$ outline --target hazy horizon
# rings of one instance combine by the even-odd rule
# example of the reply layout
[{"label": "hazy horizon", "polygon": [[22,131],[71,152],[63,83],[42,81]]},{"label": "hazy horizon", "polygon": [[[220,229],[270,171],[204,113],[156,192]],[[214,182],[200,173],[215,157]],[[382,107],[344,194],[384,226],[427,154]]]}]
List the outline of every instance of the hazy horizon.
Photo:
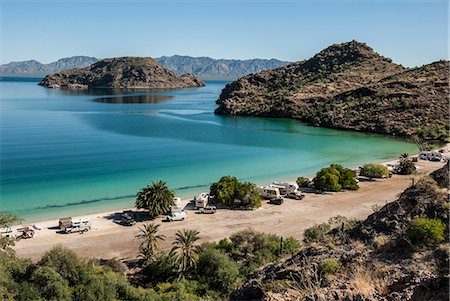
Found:
[{"label": "hazy horizon", "polygon": [[1,42],[0,63],[5,64],[14,61],[36,60],[45,64],[67,57],[82,55],[100,58],[124,56],[146,56],[155,57],[179,55],[220,59],[276,59],[284,61],[295,61],[307,59],[331,44],[347,42],[354,39],[367,44],[383,56],[392,58],[394,62],[410,67],[418,66],[442,59],[448,59],[448,1],[439,0],[425,1],[377,1],[373,0],[353,1],[251,1],[135,1],[41,1],[3,0],[1,4]]}]

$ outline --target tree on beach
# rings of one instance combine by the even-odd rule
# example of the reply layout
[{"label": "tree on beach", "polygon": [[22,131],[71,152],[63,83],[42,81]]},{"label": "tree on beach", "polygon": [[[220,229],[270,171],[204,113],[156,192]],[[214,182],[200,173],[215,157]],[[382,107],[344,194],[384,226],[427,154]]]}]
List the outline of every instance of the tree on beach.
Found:
[{"label": "tree on beach", "polygon": [[165,182],[160,180],[161,181],[154,182],[150,185],[148,185],[140,190],[137,194],[135,205],[137,209],[144,209],[148,210],[151,217],[155,217],[162,214],[169,212],[171,208],[171,206],[175,205],[173,199],[175,195],[173,191],[170,190]]},{"label": "tree on beach", "polygon": [[153,260],[159,249],[160,249],[159,242],[165,240],[165,235],[157,234],[159,226],[152,223],[149,223],[140,228],[140,233],[136,235],[136,238],[143,240],[139,247],[140,254],[144,259],[145,261],[149,261]]},{"label": "tree on beach", "polygon": [[219,181],[212,184],[210,188],[210,195],[213,195],[218,202],[233,208],[236,207],[257,208],[261,206],[261,197],[257,188],[255,184],[248,182],[242,182],[238,181],[236,177],[230,176],[223,176]]},{"label": "tree on beach", "polygon": [[196,244],[197,240],[199,240],[199,231],[190,229],[184,229],[183,231],[179,230],[176,234],[176,238],[172,245],[174,245],[171,251],[172,254],[176,255],[175,260],[179,267],[180,278],[185,276],[191,268],[195,268],[198,260],[198,247]]},{"label": "tree on beach", "polygon": [[[14,224],[19,222],[22,221],[22,218],[8,212],[2,211],[0,211],[0,228],[8,228]],[[14,244],[14,239],[1,236],[0,237],[0,252],[4,252],[6,253],[11,252],[11,248]]]}]

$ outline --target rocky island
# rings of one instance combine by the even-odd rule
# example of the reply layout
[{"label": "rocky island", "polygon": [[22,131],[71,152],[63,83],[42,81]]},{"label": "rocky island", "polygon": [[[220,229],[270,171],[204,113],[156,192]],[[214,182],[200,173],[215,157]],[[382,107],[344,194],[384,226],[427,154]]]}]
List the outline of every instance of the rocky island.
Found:
[{"label": "rocky island", "polygon": [[58,73],[48,75],[38,84],[50,88],[84,89],[101,87],[102,88],[137,88],[166,89],[179,88],[198,87],[205,86],[204,82],[191,74],[186,74],[178,76],[173,72],[165,68],[153,59],[148,57],[120,57],[104,59],[86,67],[62,71]]},{"label": "rocky island", "polygon": [[448,137],[448,107],[449,61],[441,61],[416,68],[405,68],[378,54],[366,44],[355,41],[333,45],[323,50],[310,59],[302,62],[296,62],[286,66],[245,76],[227,85],[223,90],[217,102],[216,114],[259,116],[297,119],[313,125],[341,129],[381,133],[410,138],[417,137],[427,140],[438,140],[445,141]]}]

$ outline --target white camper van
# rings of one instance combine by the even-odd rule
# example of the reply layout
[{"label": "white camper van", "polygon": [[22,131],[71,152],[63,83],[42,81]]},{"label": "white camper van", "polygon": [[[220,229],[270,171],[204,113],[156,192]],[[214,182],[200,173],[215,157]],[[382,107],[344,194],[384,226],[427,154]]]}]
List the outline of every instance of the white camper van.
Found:
[{"label": "white camper van", "polygon": [[181,198],[177,197],[174,197],[173,200],[175,205],[171,206],[171,213],[178,212],[182,210],[181,205]]},{"label": "white camper van", "polygon": [[275,181],[269,186],[275,187],[279,189],[281,195],[285,195],[290,194],[297,193],[299,187],[297,183],[293,182],[279,182]]},{"label": "white camper van", "polygon": [[209,194],[205,192],[203,192],[196,196],[194,197],[194,201],[196,209],[203,208],[207,206],[209,198]]},{"label": "white camper van", "polygon": [[3,237],[15,239],[17,235],[16,231],[12,230],[12,229],[8,227],[6,228],[0,228],[0,237]]},{"label": "white camper van", "polygon": [[279,198],[281,197],[280,191],[278,187],[274,187],[271,185],[267,185],[269,186],[262,186],[258,187],[259,191],[261,196],[266,199]]}]

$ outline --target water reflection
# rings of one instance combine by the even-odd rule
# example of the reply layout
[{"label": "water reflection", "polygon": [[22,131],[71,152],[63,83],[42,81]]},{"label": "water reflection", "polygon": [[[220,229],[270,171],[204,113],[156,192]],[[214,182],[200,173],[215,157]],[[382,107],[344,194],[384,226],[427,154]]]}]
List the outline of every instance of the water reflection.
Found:
[{"label": "water reflection", "polygon": [[143,95],[133,95],[125,96],[111,97],[97,98],[93,99],[93,101],[102,103],[121,104],[151,104],[164,102],[169,100],[173,98],[173,96],[169,95],[147,94]]}]

